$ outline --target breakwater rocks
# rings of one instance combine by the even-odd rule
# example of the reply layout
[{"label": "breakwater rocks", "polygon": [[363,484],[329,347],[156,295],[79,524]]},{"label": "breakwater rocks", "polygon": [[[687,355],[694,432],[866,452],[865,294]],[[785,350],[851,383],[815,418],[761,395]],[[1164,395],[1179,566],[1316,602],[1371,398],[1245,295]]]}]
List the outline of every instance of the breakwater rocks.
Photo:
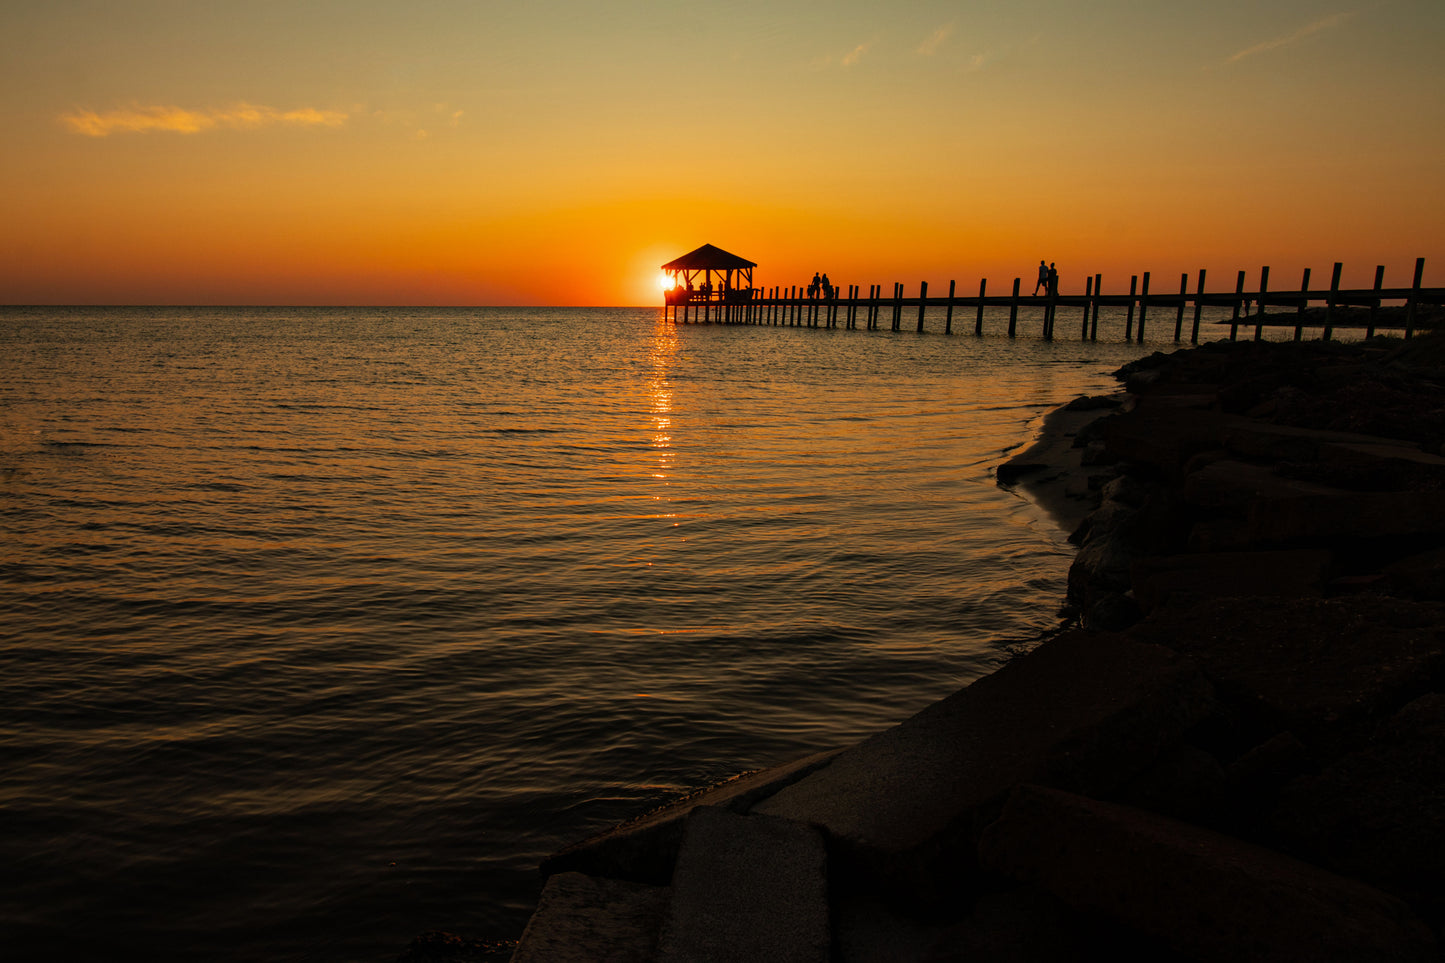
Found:
[{"label": "breakwater rocks", "polygon": [[1047,464],[1032,449],[999,479],[1052,486],[1058,517],[1083,516],[1068,603],[1080,622],[901,724],[855,744],[721,784],[553,855],[542,868],[550,878],[514,961],[874,961],[1075,960],[1136,953],[1166,960],[1439,960],[1445,882],[1445,616],[1445,396],[1438,339],[1399,344],[1220,344],[1145,359],[1120,371],[1127,393],[1068,429]]}]

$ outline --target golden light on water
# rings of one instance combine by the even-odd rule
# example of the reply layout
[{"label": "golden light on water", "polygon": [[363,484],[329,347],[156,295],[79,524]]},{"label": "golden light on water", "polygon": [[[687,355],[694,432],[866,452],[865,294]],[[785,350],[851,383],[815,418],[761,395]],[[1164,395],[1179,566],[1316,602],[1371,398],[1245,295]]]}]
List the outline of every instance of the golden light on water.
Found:
[{"label": "golden light on water", "polygon": [[657,462],[653,477],[659,479],[667,479],[671,473],[674,456],[671,433],[673,396],[669,378],[670,369],[678,346],[678,337],[675,325],[663,322],[658,325],[653,339],[651,355],[653,372],[648,384],[652,423],[652,447],[657,451]]}]

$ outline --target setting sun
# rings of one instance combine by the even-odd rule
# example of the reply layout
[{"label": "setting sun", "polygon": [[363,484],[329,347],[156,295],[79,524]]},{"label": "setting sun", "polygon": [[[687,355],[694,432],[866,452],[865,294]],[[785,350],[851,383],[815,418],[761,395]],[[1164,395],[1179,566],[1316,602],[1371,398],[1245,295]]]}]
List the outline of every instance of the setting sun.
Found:
[{"label": "setting sun", "polygon": [[658,284],[659,288],[665,291],[670,290],[676,285],[672,276],[662,271],[658,276]]}]

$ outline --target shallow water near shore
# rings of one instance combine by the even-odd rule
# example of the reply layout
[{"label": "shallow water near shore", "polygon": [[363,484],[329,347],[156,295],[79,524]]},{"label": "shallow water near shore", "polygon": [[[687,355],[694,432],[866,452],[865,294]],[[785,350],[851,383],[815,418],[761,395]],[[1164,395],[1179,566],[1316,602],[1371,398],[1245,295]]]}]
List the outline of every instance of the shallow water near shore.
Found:
[{"label": "shallow water near shore", "polygon": [[1,861],[0,915],[9,953],[76,958],[390,960],[427,928],[501,941],[518,936],[541,886],[535,867],[543,855],[691,787],[865,736],[995,668],[1017,642],[1052,625],[1071,549],[1046,514],[990,477],[1049,409],[1079,394],[1113,391],[1117,366],[1160,346],[928,334],[662,324],[656,309],[0,308],[0,750]]}]

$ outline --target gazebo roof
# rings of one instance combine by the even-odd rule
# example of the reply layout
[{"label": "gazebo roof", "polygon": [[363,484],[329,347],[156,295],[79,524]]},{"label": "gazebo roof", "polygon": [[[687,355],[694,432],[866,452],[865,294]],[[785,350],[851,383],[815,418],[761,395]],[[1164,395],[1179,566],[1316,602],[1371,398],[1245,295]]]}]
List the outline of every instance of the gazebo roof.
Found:
[{"label": "gazebo roof", "polygon": [[728,252],[709,244],[705,244],[695,250],[663,265],[661,269],[669,271],[691,271],[704,270],[721,271],[757,267],[756,263]]}]

